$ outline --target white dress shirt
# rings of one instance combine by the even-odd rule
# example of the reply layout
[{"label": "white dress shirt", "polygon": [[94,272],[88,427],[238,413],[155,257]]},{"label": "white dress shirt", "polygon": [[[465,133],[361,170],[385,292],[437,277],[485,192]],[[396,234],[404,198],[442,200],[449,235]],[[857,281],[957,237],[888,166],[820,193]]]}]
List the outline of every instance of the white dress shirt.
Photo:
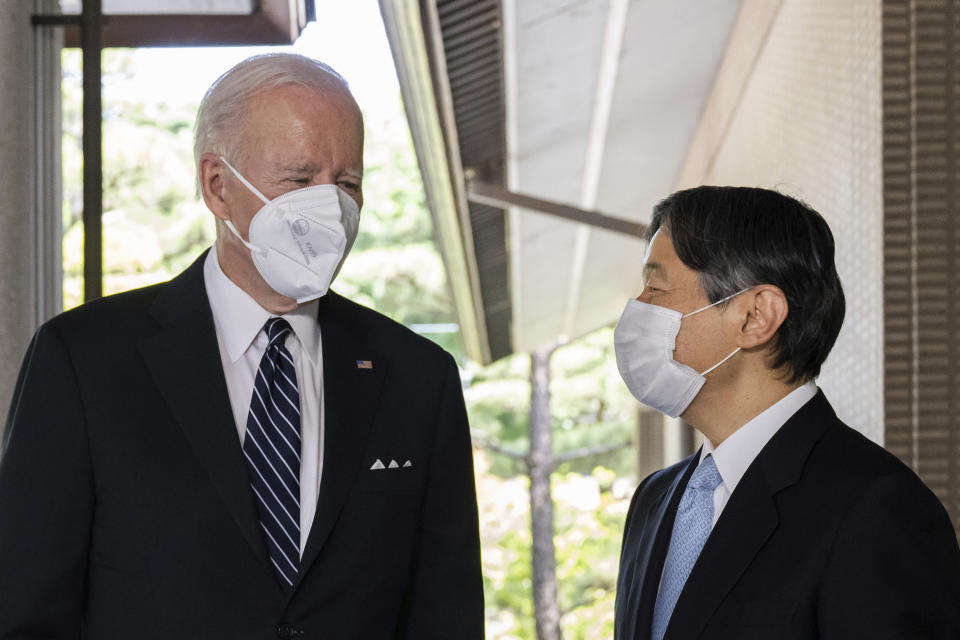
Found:
[{"label": "white dress shirt", "polygon": [[[204,264],[205,285],[212,312],[228,393],[239,438],[243,443],[256,374],[269,341],[262,327],[273,316],[227,277],[220,268],[215,247],[209,251]],[[300,400],[301,432],[300,503],[300,551],[301,557],[315,515],[323,463],[324,429],[323,396],[323,368],[321,334],[318,319],[318,300],[298,306],[295,310],[281,316],[288,321],[293,330],[284,341],[294,363]]]},{"label": "white dress shirt", "polygon": [[713,524],[714,526],[734,490],[748,468],[763,448],[776,433],[798,410],[815,396],[818,389],[814,381],[810,381],[791,392],[783,398],[734,432],[715,449],[705,437],[701,454],[700,461],[708,454],[712,454],[722,480],[714,492],[714,507]]}]

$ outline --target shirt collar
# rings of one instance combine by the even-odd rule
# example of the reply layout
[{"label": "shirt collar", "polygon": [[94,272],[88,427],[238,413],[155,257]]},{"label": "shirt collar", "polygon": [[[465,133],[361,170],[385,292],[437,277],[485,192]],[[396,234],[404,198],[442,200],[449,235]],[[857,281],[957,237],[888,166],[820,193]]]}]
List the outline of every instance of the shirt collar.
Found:
[{"label": "shirt collar", "polygon": [[738,429],[721,443],[718,447],[713,447],[708,438],[704,440],[700,461],[708,454],[712,454],[716,465],[727,490],[732,493],[750,465],[770,439],[796,412],[816,395],[817,387],[815,381],[809,381],[787,395]]},{"label": "shirt collar", "polygon": [[[204,265],[205,284],[216,327],[231,362],[235,363],[240,359],[257,337],[267,320],[273,316],[224,274],[217,259],[216,246],[209,250]],[[312,363],[316,365],[319,354],[318,300],[299,305],[293,310],[281,316],[287,320]]]},{"label": "shirt collar", "polygon": [[281,316],[288,321],[301,344],[306,354],[315,366],[319,356],[320,330],[318,321],[319,305],[319,298],[309,302],[300,304],[293,310]]}]

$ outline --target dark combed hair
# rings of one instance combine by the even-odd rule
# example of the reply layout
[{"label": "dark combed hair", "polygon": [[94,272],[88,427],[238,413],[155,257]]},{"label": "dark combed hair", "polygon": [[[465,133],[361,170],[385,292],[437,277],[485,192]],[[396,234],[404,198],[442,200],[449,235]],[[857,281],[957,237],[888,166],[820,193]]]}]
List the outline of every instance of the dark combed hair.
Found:
[{"label": "dark combed hair", "polygon": [[665,229],[680,260],[698,274],[703,292],[711,304],[748,287],[763,284],[775,285],[784,292],[789,308],[788,315],[776,334],[774,369],[787,365],[790,383],[804,382],[817,376],[839,333],[845,313],[844,293],[834,263],[834,238],[826,222],[819,213],[798,200],[774,191],[759,188],[703,186],[674,193],[655,206],[647,238],[661,228]]}]

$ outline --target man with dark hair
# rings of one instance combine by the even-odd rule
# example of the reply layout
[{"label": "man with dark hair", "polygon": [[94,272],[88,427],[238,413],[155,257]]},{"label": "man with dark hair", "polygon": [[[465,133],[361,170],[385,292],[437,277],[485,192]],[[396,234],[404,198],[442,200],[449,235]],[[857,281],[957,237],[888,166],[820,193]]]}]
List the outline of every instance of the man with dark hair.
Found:
[{"label": "man with dark hair", "polygon": [[775,192],[758,188],[703,187],[677,192],[654,207],[641,296],[628,303],[614,335],[619,372],[636,399],[670,416],[681,417],[705,436],[700,452],[643,480],[632,499],[625,527],[616,602],[615,638],[619,640],[861,638],[960,639],[960,550],[948,516],[941,503],[905,464],[839,420],[814,381],[840,330],[844,314],[844,295],[834,264],[834,239],[823,217],[804,204]]}]

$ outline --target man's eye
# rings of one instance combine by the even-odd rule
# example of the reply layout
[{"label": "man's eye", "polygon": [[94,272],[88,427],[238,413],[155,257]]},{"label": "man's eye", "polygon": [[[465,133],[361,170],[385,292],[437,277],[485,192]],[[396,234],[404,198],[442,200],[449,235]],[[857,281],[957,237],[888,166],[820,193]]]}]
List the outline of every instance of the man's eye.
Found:
[{"label": "man's eye", "polygon": [[305,185],[309,184],[309,178],[292,178],[287,181],[297,184],[300,184]]},{"label": "man's eye", "polygon": [[337,184],[346,191],[355,192],[360,189],[360,185],[356,183],[344,181],[342,181]]}]

